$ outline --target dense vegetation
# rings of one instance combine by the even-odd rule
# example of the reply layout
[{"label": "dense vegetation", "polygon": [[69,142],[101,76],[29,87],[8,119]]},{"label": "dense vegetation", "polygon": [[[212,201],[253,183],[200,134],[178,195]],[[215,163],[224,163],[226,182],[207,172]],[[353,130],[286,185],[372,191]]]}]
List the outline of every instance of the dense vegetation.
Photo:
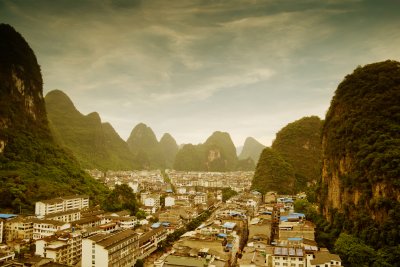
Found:
[{"label": "dense vegetation", "polygon": [[143,123],[139,123],[139,124],[135,126],[130,135],[127,141],[128,146],[130,150],[133,154],[135,158],[135,162],[138,162],[141,167],[147,169],[165,168],[165,161],[164,154],[160,145],[152,129]]},{"label": "dense vegetation", "polygon": [[225,132],[216,131],[208,138],[204,144],[194,145],[190,144],[184,145],[182,149],[179,150],[175,158],[174,169],[185,171],[223,171],[246,170],[250,170],[254,169],[254,164],[252,160],[248,160],[238,161],[236,153],[236,149],[229,134]]},{"label": "dense vegetation", "polygon": [[[322,134],[323,138],[323,155],[324,159],[322,180],[318,183],[321,208],[325,217],[329,222],[325,227],[333,235],[329,237],[333,240],[342,232],[353,236],[342,234],[337,241],[336,248],[347,261],[352,264],[357,261],[343,245],[352,246],[359,243],[358,238],[363,242],[358,246],[368,246],[374,249],[359,247],[353,248],[362,255],[373,256],[365,265],[384,266],[395,266],[398,262],[400,251],[399,243],[400,237],[400,228],[399,224],[400,216],[399,190],[400,182],[400,62],[386,61],[359,67],[350,75],[346,76],[336,91],[327,114]],[[387,254],[386,263],[374,263],[382,257]]]},{"label": "dense vegetation", "polygon": [[33,212],[33,203],[40,199],[52,198],[59,195],[78,194],[87,193],[94,202],[99,202],[107,190],[82,171],[74,157],[66,152],[55,144],[49,130],[42,91],[42,79],[39,66],[33,52],[23,37],[8,25],[0,24],[0,75],[0,200],[0,209],[15,212],[24,211]]},{"label": "dense vegetation", "polygon": [[305,117],[289,124],[283,128],[276,134],[276,138],[272,145],[272,149],[280,154],[285,160],[287,162],[293,166],[296,178],[296,183],[295,185],[296,191],[302,191],[306,190],[308,184],[316,182],[321,172],[321,137],[322,121],[316,116],[309,117]]},{"label": "dense vegetation", "polygon": [[138,211],[138,206],[135,195],[131,187],[126,184],[116,185],[114,189],[109,193],[104,201],[103,200],[102,206],[104,210],[113,212],[116,211],[129,210],[131,213],[131,215],[135,215]]},{"label": "dense vegetation", "polygon": [[161,138],[159,143],[164,156],[166,169],[167,168],[172,168],[175,160],[176,155],[178,152],[179,148],[175,140],[169,133],[165,133]]},{"label": "dense vegetation", "polygon": [[281,194],[290,194],[294,193],[295,175],[294,171],[292,166],[288,163],[276,152],[270,148],[266,147],[263,151],[258,162],[253,179],[251,188],[260,192],[264,194],[270,191],[276,191]]},{"label": "dense vegetation", "polygon": [[223,188],[222,191],[222,201],[225,202],[231,198],[232,197],[238,195],[238,193],[234,190],[229,187],[225,188]]},{"label": "dense vegetation", "polygon": [[260,143],[255,139],[251,137],[247,137],[249,138],[246,138],[243,148],[238,158],[241,160],[245,159],[250,158],[255,162],[258,162],[260,155],[265,146]]},{"label": "dense vegetation", "polygon": [[125,141],[121,139],[109,123],[102,123],[98,114],[94,112],[85,116],[78,111],[68,96],[60,90],[55,90],[48,93],[45,98],[47,112],[52,132],[57,142],[70,150],[79,161],[84,168],[92,169],[96,168],[102,170],[126,170],[138,168],[138,164],[134,164],[134,158]]}]

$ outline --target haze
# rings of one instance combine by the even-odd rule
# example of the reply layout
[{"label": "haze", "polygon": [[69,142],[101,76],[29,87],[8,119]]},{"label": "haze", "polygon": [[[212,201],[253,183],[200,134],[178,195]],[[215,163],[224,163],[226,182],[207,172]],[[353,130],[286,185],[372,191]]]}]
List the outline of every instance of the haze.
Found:
[{"label": "haze", "polygon": [[252,136],[266,145],[270,145],[277,131],[287,124],[304,116],[317,115],[323,118],[336,88],[340,81],[357,66],[388,59],[400,60],[400,4],[396,1],[319,1],[315,0],[295,1],[270,0],[266,1],[246,0],[207,1],[157,0],[135,1],[0,1],[0,17],[2,22],[10,24],[25,37],[35,52],[42,69],[45,93],[54,89],[60,89],[67,93],[82,113],[98,111],[103,121],[109,121],[125,140],[136,123],[143,122],[152,127],[159,139],[164,132],[170,132],[179,143],[201,143],[215,130],[228,131],[237,146],[242,145],[246,136]]}]

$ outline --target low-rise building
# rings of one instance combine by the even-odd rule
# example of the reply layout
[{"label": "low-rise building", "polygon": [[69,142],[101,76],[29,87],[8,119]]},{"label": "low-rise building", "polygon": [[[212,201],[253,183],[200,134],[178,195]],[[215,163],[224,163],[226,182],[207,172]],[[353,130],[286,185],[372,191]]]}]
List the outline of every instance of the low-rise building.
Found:
[{"label": "low-rise building", "polygon": [[165,207],[171,207],[175,205],[175,197],[170,196],[166,196],[168,197],[165,197]]},{"label": "low-rise building", "polygon": [[56,213],[73,210],[87,208],[89,207],[89,196],[68,196],[66,197],[60,197],[52,199],[39,201],[35,203],[35,212],[36,216],[45,216],[49,214]]},{"label": "low-rise building", "polygon": [[52,220],[44,220],[34,219],[32,220],[33,224],[33,239],[40,239],[51,236],[55,235],[56,233],[57,232],[69,229],[71,227],[70,223],[68,223]]},{"label": "low-rise building", "polygon": [[291,266],[294,267],[304,267],[306,266],[306,262],[304,252],[302,248],[279,247],[275,247],[273,252],[272,259],[273,267]]},{"label": "low-rise building", "polygon": [[77,210],[70,210],[54,213],[49,214],[44,218],[50,220],[54,220],[64,222],[68,222],[77,221],[81,219],[81,214],[80,210],[76,209]]},{"label": "low-rise building", "polygon": [[80,231],[76,231],[72,232],[66,232],[56,235],[37,240],[35,242],[36,251],[35,254],[45,258],[49,258],[57,263],[64,264],[72,266],[80,262],[82,253],[82,235]]},{"label": "low-rise building", "polygon": [[205,193],[198,193],[194,196],[193,200],[195,205],[204,204],[208,203],[207,202],[207,194]]},{"label": "low-rise building", "polygon": [[311,257],[307,257],[307,266],[310,267],[335,267],[342,266],[341,263],[341,258],[336,254],[332,254],[328,251],[316,251]]},{"label": "low-rise building", "polygon": [[25,217],[17,217],[5,221],[4,224],[4,232],[5,240],[7,243],[18,239],[23,240],[28,240],[33,238],[33,224],[32,219]]},{"label": "low-rise building", "polygon": [[108,234],[98,234],[82,240],[82,267],[90,267],[94,266],[98,267],[117,266],[132,266],[136,263],[136,258],[139,242],[138,243],[139,237],[137,233],[130,229],[123,230]]}]

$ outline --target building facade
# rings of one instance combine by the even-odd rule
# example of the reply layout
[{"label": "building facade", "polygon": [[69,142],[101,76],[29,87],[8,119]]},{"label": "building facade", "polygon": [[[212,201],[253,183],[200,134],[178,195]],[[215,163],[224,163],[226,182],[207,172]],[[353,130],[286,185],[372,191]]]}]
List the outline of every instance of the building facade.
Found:
[{"label": "building facade", "polygon": [[74,210],[80,210],[84,208],[89,208],[89,196],[69,196],[67,197],[61,197],[48,200],[39,201],[35,203],[35,212],[36,216],[45,216],[49,214],[57,213]]},{"label": "building facade", "polygon": [[116,266],[121,267],[134,265],[136,261],[136,257],[139,244],[138,240],[139,238],[137,233],[130,229],[125,230],[107,234],[98,234],[82,240],[82,267],[101,267]]}]

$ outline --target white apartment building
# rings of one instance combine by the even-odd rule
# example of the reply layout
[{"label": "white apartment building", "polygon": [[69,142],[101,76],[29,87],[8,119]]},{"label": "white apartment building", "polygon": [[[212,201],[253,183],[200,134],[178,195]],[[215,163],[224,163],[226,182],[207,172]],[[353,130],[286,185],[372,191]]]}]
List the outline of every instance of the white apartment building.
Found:
[{"label": "white apartment building", "polygon": [[45,215],[45,219],[50,220],[54,220],[64,222],[68,222],[77,221],[81,219],[81,214],[80,210],[69,210],[65,211],[56,213],[52,213],[46,216]]},{"label": "white apartment building", "polygon": [[148,196],[144,201],[144,205],[148,207],[154,207],[156,210],[160,208],[160,196],[156,194],[155,194]]},{"label": "white apartment building", "polygon": [[73,232],[63,233],[58,236],[47,237],[47,238],[36,240],[35,244],[36,250],[35,254],[45,258],[53,259],[54,262],[68,265],[73,266],[80,262],[82,253],[82,235],[80,231]]},{"label": "white apartment building", "polygon": [[82,240],[82,267],[100,267],[117,266],[121,267],[128,266],[133,266],[136,262],[136,254],[138,253],[139,243],[139,235],[130,229],[120,231],[109,234],[98,234]]},{"label": "white apartment building", "polygon": [[89,196],[68,196],[66,197],[61,197],[48,200],[39,201],[35,203],[35,212],[36,216],[45,216],[49,214],[63,212],[71,210],[81,209],[89,207]]},{"label": "white apartment building", "polygon": [[275,267],[306,267],[306,261],[303,249],[299,248],[281,247],[275,247],[274,250],[272,257],[272,266]]},{"label": "white apartment building", "polygon": [[57,232],[69,229],[71,227],[70,223],[68,223],[52,220],[42,220],[34,219],[33,222],[33,239],[38,240],[36,239],[41,239],[47,237],[55,235],[56,233]]},{"label": "white apartment building", "polygon": [[171,207],[175,205],[175,198],[171,196],[167,196],[166,198],[165,196],[165,207]]},{"label": "white apartment building", "polygon": [[200,204],[206,204],[207,202],[207,194],[205,193],[199,193],[195,195],[193,199],[194,199],[194,203],[195,205]]}]

